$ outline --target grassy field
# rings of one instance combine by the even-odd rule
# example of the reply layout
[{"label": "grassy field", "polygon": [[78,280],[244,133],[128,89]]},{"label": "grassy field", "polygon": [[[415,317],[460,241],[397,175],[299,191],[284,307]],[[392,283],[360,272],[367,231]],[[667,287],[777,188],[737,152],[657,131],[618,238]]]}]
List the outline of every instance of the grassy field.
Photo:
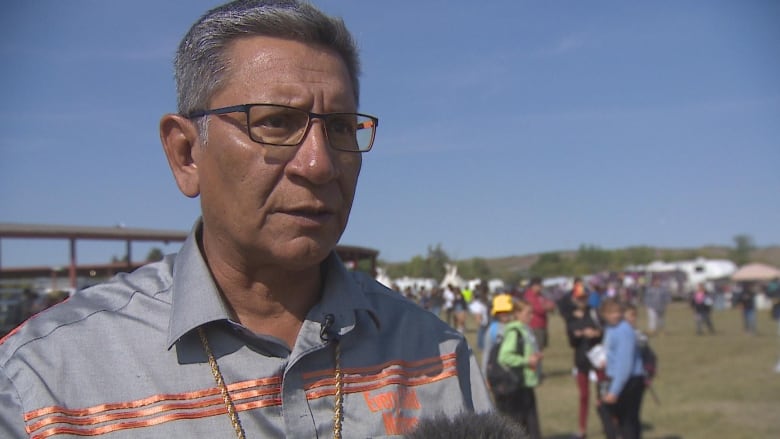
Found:
[{"label": "grassy field", "polygon": [[[697,336],[691,311],[685,303],[673,303],[668,311],[666,333],[652,338],[651,344],[659,357],[659,372],[653,386],[660,402],[656,403],[646,391],[642,411],[643,435],[644,439],[751,438],[780,438],[780,374],[774,372],[774,367],[780,357],[780,339],[776,322],[770,319],[768,311],[758,310],[758,336],[745,334],[742,329],[741,311],[737,310],[713,311],[712,318],[717,334]],[[544,370],[546,378],[536,391],[543,434],[546,439],[568,439],[577,429],[577,388],[571,373],[573,356],[566,340],[564,326],[561,317],[553,314],[550,323],[551,344],[545,352]],[[604,437],[592,403],[587,433],[589,438]],[[475,347],[475,331],[469,330],[467,334]],[[645,322],[642,308],[639,324],[643,329]]]}]

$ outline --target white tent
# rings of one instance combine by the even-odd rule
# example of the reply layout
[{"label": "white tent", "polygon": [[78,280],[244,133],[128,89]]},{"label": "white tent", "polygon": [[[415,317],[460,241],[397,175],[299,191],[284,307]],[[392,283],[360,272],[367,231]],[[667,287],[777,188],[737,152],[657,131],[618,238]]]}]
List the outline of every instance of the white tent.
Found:
[{"label": "white tent", "polygon": [[440,283],[440,287],[445,288],[450,284],[451,284],[458,288],[463,288],[467,285],[463,278],[458,275],[457,265],[453,264],[449,264],[445,263],[446,275]]},{"label": "white tent", "polygon": [[737,271],[732,274],[731,279],[735,281],[768,281],[776,278],[780,278],[780,269],[769,265],[758,263],[752,263],[741,267]]}]

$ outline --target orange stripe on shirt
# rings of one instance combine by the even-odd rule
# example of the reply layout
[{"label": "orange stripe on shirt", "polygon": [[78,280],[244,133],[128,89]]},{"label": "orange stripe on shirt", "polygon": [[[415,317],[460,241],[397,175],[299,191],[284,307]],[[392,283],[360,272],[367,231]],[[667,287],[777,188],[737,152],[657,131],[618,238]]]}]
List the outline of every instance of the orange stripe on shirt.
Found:
[{"label": "orange stripe on shirt", "polygon": [[[344,380],[345,385],[344,390],[345,393],[356,393],[378,389],[390,385],[401,385],[413,387],[428,384],[452,377],[457,375],[457,369],[454,365],[447,367],[432,367],[426,370],[416,371],[394,370],[368,377],[353,377],[347,376]],[[321,380],[305,388],[307,395],[307,399],[315,399],[335,394],[335,379]],[[430,372],[439,372],[434,375]]]},{"label": "orange stripe on shirt", "polygon": [[[39,409],[25,413],[24,420],[28,421],[41,416],[53,414],[60,414],[70,416],[87,416],[109,411],[138,408],[155,404],[166,401],[179,401],[196,399],[220,394],[219,388],[211,388],[204,390],[174,394],[160,394],[137,400],[118,403],[102,404],[87,408],[81,409],[69,409],[57,406],[52,406]],[[251,380],[235,383],[228,385],[228,389],[232,392],[241,389],[245,389],[253,387],[272,386],[278,393],[281,383],[281,377],[277,376],[270,378]]]},{"label": "orange stripe on shirt", "polygon": [[[411,377],[417,376],[428,375],[447,368],[453,368],[457,365],[455,359],[451,358],[431,365],[425,368],[418,368],[410,370],[398,365],[392,365],[374,374],[366,374],[364,373],[367,368],[355,369],[343,369],[345,383],[354,383],[372,381],[392,375],[403,375]],[[335,382],[334,375],[336,370],[332,370],[325,377],[305,386],[305,390],[309,390],[324,386],[332,386]],[[377,369],[371,368],[372,371]]]},{"label": "orange stripe on shirt", "polygon": [[[69,409],[57,406],[46,407],[25,413],[24,418],[27,422],[40,418],[26,427],[32,438],[45,438],[59,434],[69,434],[79,436],[95,436],[121,430],[147,427],[182,419],[195,419],[226,414],[217,387],[198,391],[175,394],[162,394],[127,402],[103,404],[81,409]],[[455,365],[455,353],[416,361],[389,361],[379,365],[359,368],[344,369],[345,393],[358,393],[377,389],[391,385],[420,386],[458,375]],[[281,405],[281,376],[232,383],[228,385],[237,410],[242,411]],[[334,371],[331,369],[304,374],[305,379],[323,377],[305,386],[308,400],[335,395]],[[78,426],[95,426],[94,428],[78,428]],[[54,424],[59,426],[46,428]]]},{"label": "orange stripe on shirt", "polygon": [[[353,374],[363,374],[381,371],[392,366],[400,366],[406,368],[416,368],[424,366],[428,364],[436,364],[456,358],[456,353],[439,356],[431,357],[425,359],[413,361],[391,360],[381,364],[358,368],[343,368],[344,373]],[[303,374],[303,380],[309,380],[318,377],[327,377],[333,375],[333,369],[322,370]]]},{"label": "orange stripe on shirt", "polygon": [[[361,386],[351,386],[343,388],[343,392],[348,394],[376,390],[391,385],[403,385],[409,387],[414,387],[428,384],[440,381],[449,378],[457,376],[457,370],[451,370],[437,375],[428,377],[410,378],[396,376],[385,379],[385,380]],[[335,395],[335,387],[318,391],[307,392],[307,399],[311,400]]]},{"label": "orange stripe on shirt", "polygon": [[[64,428],[68,434],[87,435],[105,434],[105,430],[135,428],[181,419],[192,419],[213,416],[215,408],[221,407],[224,414],[223,400],[217,387],[200,391],[175,394],[156,395],[143,399],[121,403],[105,404],[78,410],[64,408],[56,406],[39,409],[25,414],[25,421],[39,420],[26,426],[29,434],[53,424],[68,424],[46,430],[42,434],[49,435],[49,431],[59,431]],[[239,411],[281,404],[281,378],[276,377],[269,379],[251,380],[230,384],[228,387]],[[122,420],[129,421],[90,429],[74,429],[69,426],[84,426],[102,424]],[[169,403],[159,404],[167,401],[184,401]],[[268,396],[272,397],[256,400]],[[239,404],[240,401],[249,401]],[[127,410],[136,408],[140,410]]]},{"label": "orange stripe on shirt", "polygon": [[44,439],[55,435],[66,434],[81,436],[95,436],[110,433],[115,431],[153,426],[167,422],[184,419],[194,419],[227,414],[226,407],[222,405],[211,410],[192,413],[179,413],[162,416],[147,420],[120,423],[89,429],[83,429],[68,427],[56,427],[48,429],[36,435],[31,435],[31,439]]},{"label": "orange stripe on shirt", "polygon": [[166,401],[174,401],[194,399],[221,394],[218,388],[212,388],[206,390],[176,394],[161,394],[133,401],[118,403],[102,404],[82,409],[69,409],[58,406],[52,406],[46,407],[25,413],[24,418],[26,422],[38,417],[53,414],[60,414],[70,416],[89,416],[108,411],[138,408]]},{"label": "orange stripe on shirt", "polygon": [[224,400],[220,397],[203,400],[199,402],[167,404],[156,406],[134,411],[127,411],[110,414],[105,414],[94,416],[56,416],[58,415],[44,417],[40,421],[33,423],[28,426],[28,431],[31,432],[52,424],[63,424],[84,426],[85,425],[93,425],[120,420],[138,418],[143,418],[162,414],[166,412],[186,410],[191,411],[195,409],[222,405]]}]

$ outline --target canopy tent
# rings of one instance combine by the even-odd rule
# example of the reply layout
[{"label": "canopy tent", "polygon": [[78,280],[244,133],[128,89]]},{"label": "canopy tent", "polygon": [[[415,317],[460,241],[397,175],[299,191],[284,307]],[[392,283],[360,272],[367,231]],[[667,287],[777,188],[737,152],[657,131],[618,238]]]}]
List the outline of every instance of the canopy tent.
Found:
[{"label": "canopy tent", "polygon": [[753,263],[740,267],[730,278],[735,281],[768,281],[776,278],[780,278],[780,269],[769,265],[758,263]]}]

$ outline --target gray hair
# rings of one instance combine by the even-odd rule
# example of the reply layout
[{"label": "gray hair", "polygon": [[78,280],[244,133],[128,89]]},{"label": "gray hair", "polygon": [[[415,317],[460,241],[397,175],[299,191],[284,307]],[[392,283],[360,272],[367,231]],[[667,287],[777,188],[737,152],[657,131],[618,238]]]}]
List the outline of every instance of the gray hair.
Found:
[{"label": "gray hair", "polygon": [[188,114],[197,110],[206,109],[212,96],[219,90],[225,80],[229,68],[226,53],[230,43],[239,38],[258,35],[290,39],[309,44],[319,44],[336,51],[344,60],[352,83],[356,104],[359,100],[359,75],[360,71],[358,51],[354,40],[341,19],[328,16],[307,2],[295,0],[236,0],[208,11],[192,26],[179,45],[174,63],[178,97],[178,110],[180,114]]}]

